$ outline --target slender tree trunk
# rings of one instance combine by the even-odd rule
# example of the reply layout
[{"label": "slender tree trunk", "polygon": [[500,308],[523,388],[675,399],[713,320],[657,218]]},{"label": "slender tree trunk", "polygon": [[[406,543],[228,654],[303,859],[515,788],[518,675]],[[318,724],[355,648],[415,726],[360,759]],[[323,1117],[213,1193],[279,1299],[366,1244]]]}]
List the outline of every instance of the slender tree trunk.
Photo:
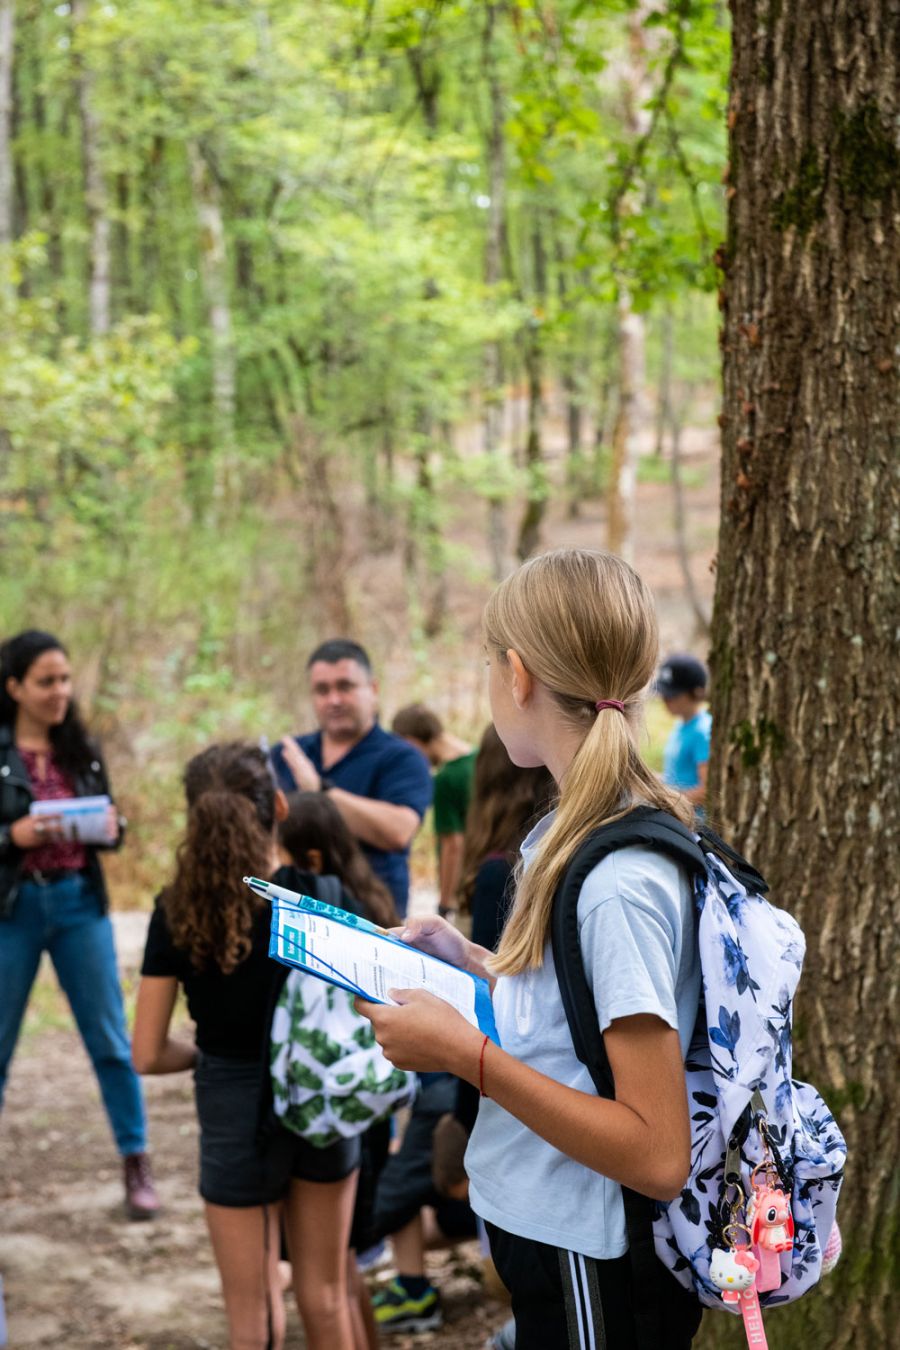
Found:
[{"label": "slender tree trunk", "polygon": [[346,586],[346,545],[343,512],[336,499],[331,479],[328,450],[304,419],[297,415],[293,422],[292,438],[302,480],[306,520],[305,534],[308,550],[306,558],[307,588],[302,598],[305,602],[314,597],[321,634],[348,634],[354,628]]},{"label": "slender tree trunk", "polygon": [[[561,382],[565,398],[567,449],[565,479],[567,500],[566,512],[569,519],[578,519],[583,488],[582,438],[583,432],[583,413],[577,376],[577,351],[575,341],[569,340],[562,358]],[[573,315],[569,307],[569,289],[567,279],[567,260],[560,240],[556,239],[554,247],[557,289],[560,310],[564,313],[569,309],[570,321]]]},{"label": "slender tree trunk", "polygon": [[[482,63],[488,89],[489,119],[487,147],[488,191],[487,227],[484,278],[490,293],[502,279],[505,218],[506,172],[504,130],[504,102],[495,46],[499,4],[488,3],[484,5],[485,21],[482,38]],[[502,383],[503,367],[500,340],[490,340],[485,347],[483,369],[484,390],[483,439],[485,452],[499,462],[503,453],[502,442],[504,404]],[[501,580],[507,569],[507,548],[503,495],[499,491],[488,497],[488,542],[493,574],[496,580]]]},{"label": "slender tree trunk", "polygon": [[423,408],[419,420],[420,426],[415,453],[416,475],[416,490],[411,503],[408,526],[407,572],[415,588],[425,634],[432,639],[439,634],[446,620],[447,594],[445,550],[438,517],[431,457],[432,426],[427,413]]},{"label": "slender tree trunk", "polygon": [[[77,93],[81,127],[85,185],[85,197],[90,233],[90,267],[89,300],[90,328],[93,335],[101,336],[109,332],[111,319],[111,228],[108,191],[100,160],[100,123],[96,112],[93,75],[83,51],[79,51],[78,62]],[[81,35],[88,22],[89,0],[72,0],[72,15],[75,43],[80,44]]]},{"label": "slender tree trunk", "polygon": [[706,638],[710,630],[710,621],[702,603],[694,580],[687,537],[687,523],[681,467],[681,441],[684,419],[683,413],[676,410],[670,394],[667,424],[671,443],[671,478],[673,490],[674,524],[679,563],[686,595],[694,614],[697,634]]},{"label": "slender tree trunk", "polygon": [[[634,311],[628,281],[620,274],[618,278],[617,312],[619,335],[619,383],[616,420],[612,440],[612,452],[607,492],[607,547],[631,562],[634,554],[634,510],[639,434],[644,418],[645,356],[645,325],[642,316]],[[624,115],[632,140],[636,143],[647,128],[650,116],[646,105],[651,92],[648,66],[647,33],[644,25],[652,10],[648,0],[639,0],[628,19],[628,58],[623,68]],[[624,218],[631,208],[628,194],[619,204],[619,215]]]},{"label": "slender tree trunk", "polygon": [[634,548],[634,505],[636,481],[638,437],[641,422],[642,394],[645,375],[645,330],[643,318],[634,312],[627,289],[622,285],[618,300],[619,346],[618,404],[612,439],[612,451],[607,494],[607,548],[633,562]]},{"label": "slender tree trunk", "polygon": [[14,36],[15,0],[0,0],[0,247],[11,244],[14,236],[14,180],[12,150]]},{"label": "slender tree trunk", "polygon": [[730,106],[730,195],[724,269],[722,518],[713,629],[713,807],[727,831],[769,877],[775,901],[790,907],[806,930],[808,949],[797,1009],[795,1072],[818,1083],[848,1137],[850,1165],[839,1208],[845,1256],[819,1292],[768,1318],[770,1345],[886,1350],[897,1344],[896,1277],[900,1217],[897,1185],[898,1037],[893,1005],[900,957],[896,908],[900,870],[900,737],[898,691],[900,460],[898,446],[900,279],[900,162],[895,137],[900,71],[897,0],[835,0],[823,5],[773,5],[770,0],[732,0],[733,58]]},{"label": "slender tree trunk", "polygon": [[214,491],[217,498],[228,497],[234,492],[235,458],[236,359],[231,311],[227,248],[219,184],[201,147],[195,142],[188,142],[188,151],[195,203],[200,229],[200,251],[201,271],[208,308],[211,338],[212,396],[214,419]]},{"label": "slender tree trunk", "polygon": [[664,442],[666,429],[674,424],[675,416],[672,399],[673,355],[674,322],[671,303],[667,303],[663,310],[661,325],[661,343],[659,381],[657,395],[655,439],[655,455],[660,459],[664,452]]},{"label": "slender tree trunk", "polygon": [[539,215],[532,230],[533,283],[536,300],[536,311],[532,316],[525,334],[525,360],[528,390],[525,464],[528,480],[526,507],[520,524],[517,553],[520,560],[526,560],[539,547],[541,526],[546,511],[547,489],[541,434],[544,359],[543,352],[542,315],[546,302],[546,261]]}]

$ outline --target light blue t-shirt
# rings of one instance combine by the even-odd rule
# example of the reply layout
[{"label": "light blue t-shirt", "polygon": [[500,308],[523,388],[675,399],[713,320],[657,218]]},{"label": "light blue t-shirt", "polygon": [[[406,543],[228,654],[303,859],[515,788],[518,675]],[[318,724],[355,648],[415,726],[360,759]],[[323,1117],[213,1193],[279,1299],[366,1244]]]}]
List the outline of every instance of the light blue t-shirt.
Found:
[{"label": "light blue t-shirt", "polygon": [[[679,1032],[682,1050],[686,1054],[696,1019],[700,990],[700,970],[691,885],[686,873],[667,857],[642,847],[630,847],[609,855],[586,877],[577,906],[584,963],[603,1031],[617,1018],[644,1013],[654,1014]],[[483,1098],[466,1155],[471,1207],[485,1220],[510,1233],[601,1259],[619,1258],[628,1248],[620,1185],[559,1152],[489,1098]],[[501,1046],[512,1055],[559,1082],[593,1096],[597,1095],[588,1070],[576,1057],[558,987],[550,942],[540,969],[498,978],[492,999]],[[529,865],[552,818],[552,812],[536,826],[521,847],[525,866]]]},{"label": "light blue t-shirt", "polygon": [[663,781],[669,785],[685,791],[700,786],[699,766],[709,761],[712,723],[711,714],[706,710],[702,710],[689,720],[680,722],[670,734],[664,752]]}]

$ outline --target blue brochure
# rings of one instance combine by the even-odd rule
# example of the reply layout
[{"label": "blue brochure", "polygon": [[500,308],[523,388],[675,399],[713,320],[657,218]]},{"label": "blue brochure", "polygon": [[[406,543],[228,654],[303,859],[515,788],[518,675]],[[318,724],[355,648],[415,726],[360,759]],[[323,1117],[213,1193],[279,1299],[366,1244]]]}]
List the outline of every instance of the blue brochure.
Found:
[{"label": "blue brochure", "polygon": [[[320,901],[268,885],[272,911],[269,955],[282,963],[301,970],[373,1002],[390,1004],[389,989],[424,989],[450,1004],[468,1021],[499,1044],[488,981],[408,945],[364,919]],[[263,893],[259,882],[253,887]]]}]

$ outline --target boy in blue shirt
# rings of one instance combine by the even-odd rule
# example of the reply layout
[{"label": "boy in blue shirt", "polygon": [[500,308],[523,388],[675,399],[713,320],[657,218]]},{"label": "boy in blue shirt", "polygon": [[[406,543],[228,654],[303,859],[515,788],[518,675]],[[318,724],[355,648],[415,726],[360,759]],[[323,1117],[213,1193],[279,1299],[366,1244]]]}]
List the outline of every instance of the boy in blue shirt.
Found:
[{"label": "boy in blue shirt", "polygon": [[709,712],[704,706],[707,697],[708,673],[702,662],[687,654],[676,654],[669,657],[660,668],[656,689],[671,714],[682,719],[672,732],[665,747],[663,777],[665,783],[681,790],[689,801],[701,808],[705,804],[712,720]]}]

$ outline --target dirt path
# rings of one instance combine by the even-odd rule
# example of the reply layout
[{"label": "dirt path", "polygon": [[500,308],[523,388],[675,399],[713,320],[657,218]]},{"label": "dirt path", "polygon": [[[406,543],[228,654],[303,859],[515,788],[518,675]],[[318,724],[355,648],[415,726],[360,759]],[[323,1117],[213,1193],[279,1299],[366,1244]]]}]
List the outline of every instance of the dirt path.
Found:
[{"label": "dirt path", "polygon": [[[190,1078],[182,1075],[145,1081],[152,1145],[164,1212],[155,1223],[131,1224],[123,1217],[121,1177],[93,1074],[50,971],[43,969],[10,1077],[0,1127],[0,1262],[12,1350],[52,1347],[81,1350],[221,1350],[227,1344],[218,1281],[196,1191],[196,1127]],[[504,1319],[503,1307],[481,1295],[478,1244],[465,1244],[452,1253],[434,1254],[431,1270],[445,1297],[445,1328],[428,1336],[390,1338],[395,1350],[431,1345],[452,1350],[477,1350]],[[125,986],[131,988],[148,915],[115,915]],[[289,1307],[288,1347],[294,1350],[304,1344],[295,1308]]]}]

